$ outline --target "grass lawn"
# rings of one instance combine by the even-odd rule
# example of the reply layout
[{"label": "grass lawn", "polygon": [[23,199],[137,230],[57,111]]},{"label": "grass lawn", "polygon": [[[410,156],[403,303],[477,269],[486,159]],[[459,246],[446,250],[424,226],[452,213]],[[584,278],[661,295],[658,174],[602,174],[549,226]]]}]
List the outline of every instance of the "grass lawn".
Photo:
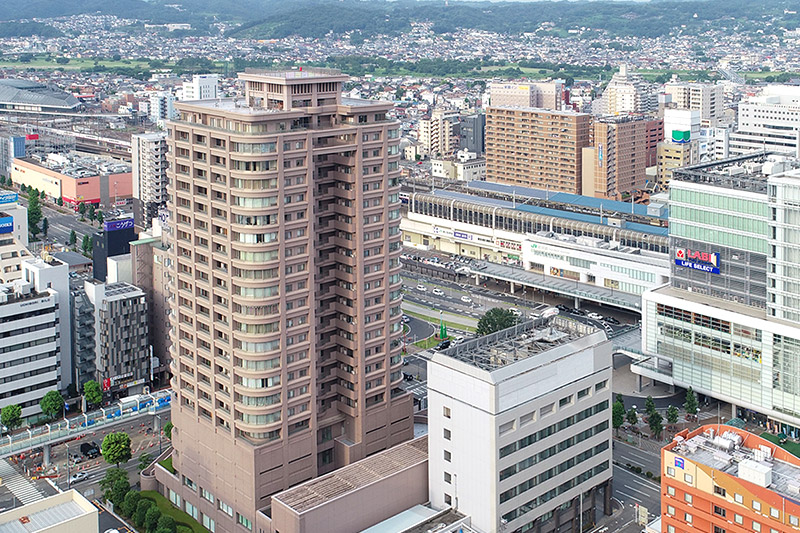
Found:
[{"label": "grass lawn", "polygon": [[430,336],[432,337],[415,342],[414,345],[422,349],[429,349],[434,347],[438,345],[440,341],[436,336]]},{"label": "grass lawn", "polygon": [[[429,322],[434,324],[438,326],[439,322],[439,318],[411,311],[403,310],[404,314],[418,318]],[[462,331],[475,332],[476,328],[470,326],[447,321],[448,320],[444,320],[444,324],[445,324],[447,328],[460,330]],[[445,317],[449,313],[444,313]],[[437,310],[432,309],[433,312]]]},{"label": "grass lawn", "polygon": [[162,467],[169,471],[171,474],[175,475],[176,473],[172,463],[172,458],[171,456],[160,462],[159,463]]},{"label": "grass lawn", "polygon": [[142,497],[153,501],[161,512],[165,515],[171,516],[175,521],[178,526],[183,525],[189,527],[195,533],[209,533],[202,526],[189,515],[173,506],[171,502],[169,501],[156,491],[141,491]]},{"label": "grass lawn", "polygon": [[772,434],[768,432],[763,432],[760,436],[765,439],[775,444],[784,449],[795,456],[800,457],[800,444],[789,441],[785,444],[780,444],[777,436]]}]

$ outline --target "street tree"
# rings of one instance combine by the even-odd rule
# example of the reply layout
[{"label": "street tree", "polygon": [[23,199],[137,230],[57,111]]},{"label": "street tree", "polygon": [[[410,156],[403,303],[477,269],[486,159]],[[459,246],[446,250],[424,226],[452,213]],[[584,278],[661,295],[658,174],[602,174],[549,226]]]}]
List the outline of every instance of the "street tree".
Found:
[{"label": "street tree", "polygon": [[517,322],[517,318],[510,310],[501,308],[493,308],[489,310],[479,319],[476,332],[478,336],[484,336],[512,326]]},{"label": "street tree", "polygon": [[49,222],[47,217],[42,218],[42,226],[41,230],[44,237],[47,237],[49,228]]},{"label": "street tree", "polygon": [[64,399],[58,391],[53,390],[46,393],[39,403],[41,409],[44,414],[51,419],[54,418],[62,412],[64,405]]},{"label": "street tree", "polygon": [[152,463],[154,459],[152,455],[144,451],[139,457],[139,462],[137,468],[140,473],[145,469]]},{"label": "street tree", "polygon": [[76,244],[77,240],[77,234],[74,229],[70,231],[69,241],[69,245],[73,246]]},{"label": "street tree", "polygon": [[684,404],[684,408],[686,412],[687,419],[690,419],[696,416],[699,406],[699,404],[696,395],[691,387],[689,387],[686,394],[686,399]]},{"label": "street tree", "polygon": [[39,194],[41,200],[45,200],[46,198],[46,193],[43,189]]},{"label": "street tree", "polygon": [[31,194],[29,198],[27,214],[28,212],[28,222],[29,232],[35,237],[38,232],[39,234],[39,224],[42,219],[42,212],[38,194]]},{"label": "street tree", "polygon": [[638,421],[638,415],[635,409],[631,408],[627,411],[626,418],[627,422],[631,425],[635,425]]},{"label": "street tree", "polygon": [[648,423],[651,433],[651,435],[657,439],[659,438],[663,430],[663,417],[657,412],[648,415]]},{"label": "street tree", "polygon": [[103,491],[106,499],[110,498],[111,491],[115,483],[121,480],[129,484],[129,479],[128,474],[125,470],[118,468],[111,468],[106,471],[104,476],[99,483],[100,487]]},{"label": "street tree", "polygon": [[98,210],[96,214],[96,218],[98,223],[98,226],[102,224],[104,220],[104,216],[102,211],[100,210]]},{"label": "street tree", "polygon": [[677,407],[670,405],[666,412],[666,419],[669,424],[675,424],[678,422],[679,414]]},{"label": "street tree", "polygon": [[59,206],[63,206],[63,199],[62,197],[58,197],[60,198],[56,199],[56,204]]},{"label": "street tree", "polygon": [[624,405],[624,398],[622,394],[621,393],[617,393],[616,396],[616,401]]},{"label": "street tree", "polygon": [[656,407],[653,399],[651,395],[646,398],[645,406],[645,410],[648,415],[652,415],[651,414],[656,412]]},{"label": "street tree", "polygon": [[625,411],[624,406],[621,402],[617,401],[613,404],[612,411],[612,424],[614,429],[618,432],[619,428],[623,425],[625,418]]},{"label": "street tree", "polygon": [[163,430],[165,435],[170,441],[172,437],[172,432],[174,427],[173,422],[169,421],[164,425]]},{"label": "street tree", "polygon": [[22,424],[22,419],[21,415],[22,409],[20,405],[16,404],[12,404],[2,408],[0,412],[0,422],[11,432]]},{"label": "street tree", "polygon": [[86,400],[87,404],[92,405],[97,405],[101,403],[102,399],[102,391],[100,386],[96,380],[90,380],[84,383],[83,389],[83,393]]},{"label": "street tree", "polygon": [[131,440],[129,434],[122,432],[115,432],[107,435],[103,440],[101,448],[103,457],[107,463],[119,466],[120,463],[124,463],[131,459],[132,455],[131,446]]}]

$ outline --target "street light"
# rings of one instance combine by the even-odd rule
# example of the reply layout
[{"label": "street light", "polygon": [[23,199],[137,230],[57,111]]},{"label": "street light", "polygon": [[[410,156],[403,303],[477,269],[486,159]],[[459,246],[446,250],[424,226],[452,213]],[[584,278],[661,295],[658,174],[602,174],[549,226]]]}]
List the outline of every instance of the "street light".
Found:
[{"label": "street light", "polygon": [[65,443],[66,448],[67,452],[67,470],[68,470],[67,474],[68,474],[67,485],[68,491],[70,488],[71,483],[70,466],[70,458],[71,456],[69,451],[69,447],[68,443]]},{"label": "street light", "polygon": [[158,426],[159,446],[159,457],[161,456],[162,452],[162,442],[161,438],[162,420],[160,414],[156,414],[155,416],[158,420],[159,422]]}]

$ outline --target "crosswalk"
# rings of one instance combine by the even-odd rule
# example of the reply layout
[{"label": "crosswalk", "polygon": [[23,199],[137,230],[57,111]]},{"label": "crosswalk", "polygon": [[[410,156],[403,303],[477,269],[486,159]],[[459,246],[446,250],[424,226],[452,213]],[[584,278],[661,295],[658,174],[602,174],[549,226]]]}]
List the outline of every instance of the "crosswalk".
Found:
[{"label": "crosswalk", "polygon": [[23,504],[28,504],[44,498],[46,496],[37,489],[33,482],[22,475],[5,459],[0,461],[0,479],[2,479],[2,485],[8,488],[15,497]]}]

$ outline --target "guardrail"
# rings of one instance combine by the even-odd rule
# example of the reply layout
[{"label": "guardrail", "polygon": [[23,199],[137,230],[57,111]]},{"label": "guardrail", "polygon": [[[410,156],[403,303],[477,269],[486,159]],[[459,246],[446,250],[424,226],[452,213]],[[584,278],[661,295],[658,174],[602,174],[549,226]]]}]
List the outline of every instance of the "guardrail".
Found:
[{"label": "guardrail", "polygon": [[0,457],[6,457],[20,452],[70,439],[102,427],[113,425],[148,414],[153,415],[158,412],[170,408],[172,390],[167,389],[142,395],[135,399],[122,400],[111,406],[49,424],[11,435],[4,436],[0,441]]}]

